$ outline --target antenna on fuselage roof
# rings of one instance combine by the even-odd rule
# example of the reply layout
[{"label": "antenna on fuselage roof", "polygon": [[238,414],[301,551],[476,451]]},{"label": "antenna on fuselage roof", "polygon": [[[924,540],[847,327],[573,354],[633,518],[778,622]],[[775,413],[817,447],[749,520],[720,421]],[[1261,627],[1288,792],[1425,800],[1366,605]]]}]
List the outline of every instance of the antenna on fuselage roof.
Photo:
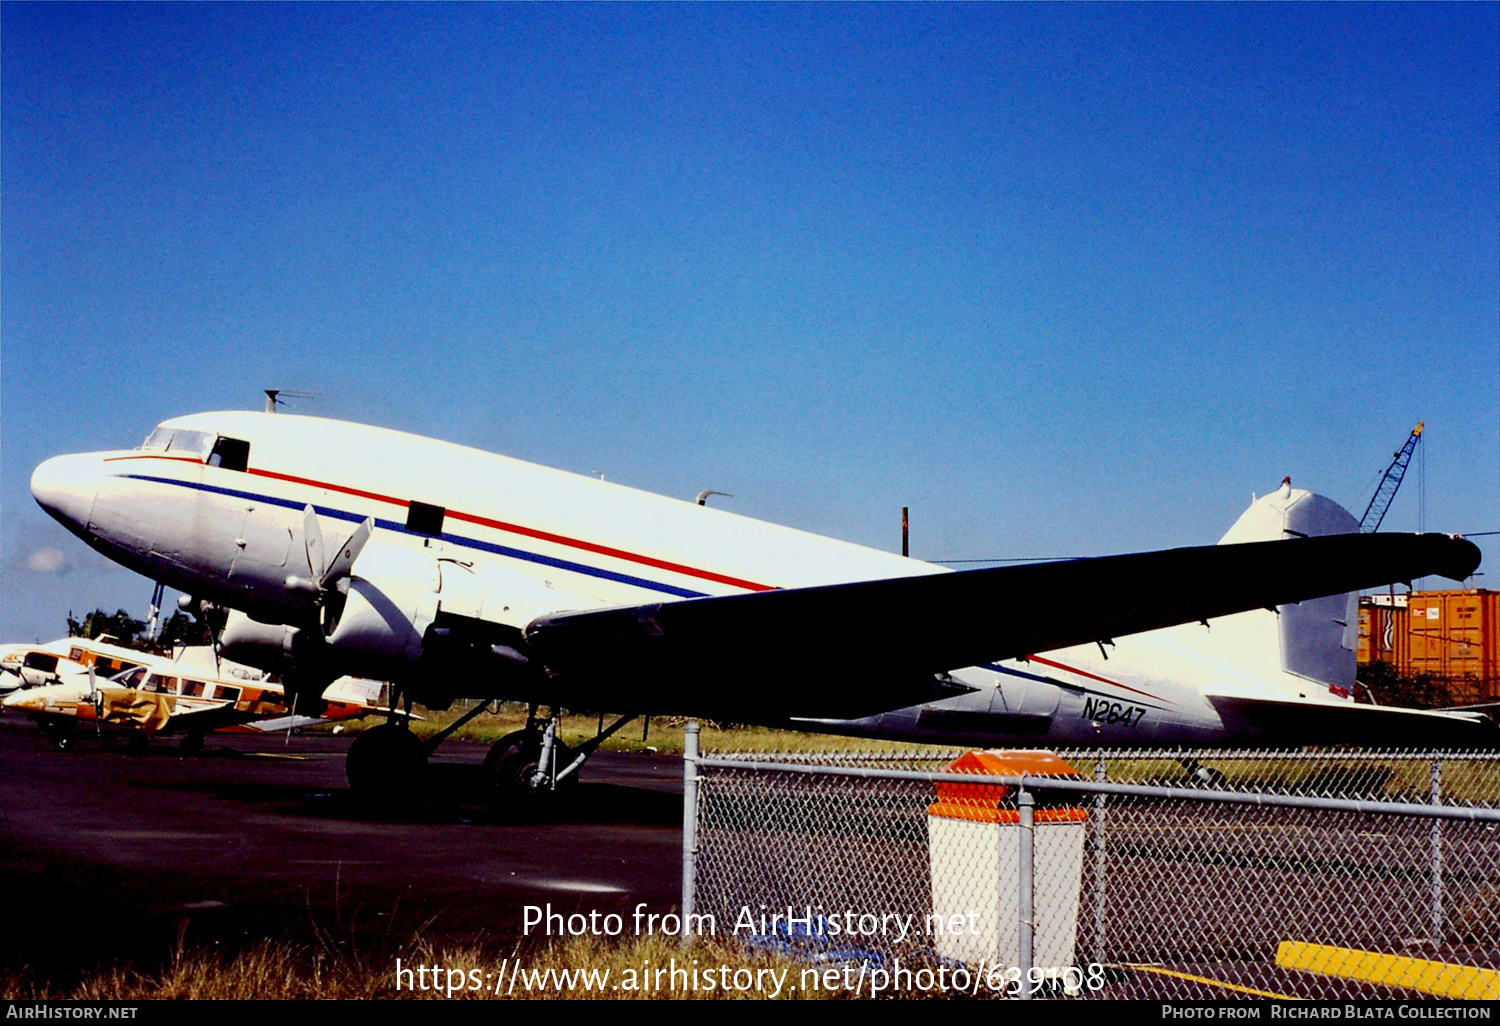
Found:
[{"label": "antenna on fuselage roof", "polygon": [[277,405],[286,406],[290,405],[280,398],[282,396],[311,399],[319,398],[318,394],[298,390],[282,389],[265,389],[266,400],[264,412],[269,413],[275,413]]}]

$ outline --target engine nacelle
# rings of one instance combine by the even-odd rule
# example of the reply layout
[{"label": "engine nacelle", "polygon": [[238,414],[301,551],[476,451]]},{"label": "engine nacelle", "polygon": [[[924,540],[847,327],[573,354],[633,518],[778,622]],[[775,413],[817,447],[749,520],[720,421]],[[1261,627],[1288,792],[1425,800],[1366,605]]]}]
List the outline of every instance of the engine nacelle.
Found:
[{"label": "engine nacelle", "polygon": [[243,613],[231,612],[219,640],[218,652],[225,659],[273,672],[284,673],[290,670],[295,660],[305,654],[308,641],[298,628],[279,624],[265,624],[251,619]]},{"label": "engine nacelle", "polygon": [[414,669],[422,654],[423,635],[437,613],[440,578],[436,557],[428,550],[371,541],[353,564],[340,607],[328,624],[327,643],[344,672],[387,680],[397,679]]}]

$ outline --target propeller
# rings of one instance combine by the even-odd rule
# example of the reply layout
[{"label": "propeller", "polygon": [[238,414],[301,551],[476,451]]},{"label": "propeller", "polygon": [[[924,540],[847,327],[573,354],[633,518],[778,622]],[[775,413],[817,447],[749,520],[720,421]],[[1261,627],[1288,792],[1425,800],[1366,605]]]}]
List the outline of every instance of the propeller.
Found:
[{"label": "propeller", "polygon": [[311,578],[321,579],[326,566],[325,544],[322,535],[320,524],[313,506],[309,504],[304,508],[303,521],[305,554]]},{"label": "propeller", "polygon": [[220,641],[227,619],[227,614],[220,608],[206,601],[184,594],[179,596],[177,604],[182,611],[191,613],[199,623],[206,627],[216,675],[221,674]]},{"label": "propeller", "polygon": [[303,517],[303,537],[309,577],[288,576],[287,589],[305,592],[313,596],[315,605],[324,609],[328,614],[322,626],[328,632],[336,622],[341,601],[347,591],[352,565],[373,533],[375,522],[373,517],[367,517],[351,534],[329,559],[328,551],[314,506],[305,506]]},{"label": "propeller", "polygon": [[102,724],[103,708],[102,695],[97,686],[95,666],[91,661],[88,666],[88,676],[90,692],[90,702],[95,710],[96,736],[102,736]]}]

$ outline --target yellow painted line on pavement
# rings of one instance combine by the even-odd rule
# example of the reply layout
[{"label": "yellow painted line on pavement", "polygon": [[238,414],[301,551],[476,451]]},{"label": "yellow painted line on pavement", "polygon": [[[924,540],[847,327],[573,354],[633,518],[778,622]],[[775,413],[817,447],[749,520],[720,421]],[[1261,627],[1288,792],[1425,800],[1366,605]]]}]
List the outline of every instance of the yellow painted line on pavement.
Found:
[{"label": "yellow painted line on pavement", "polygon": [[1297,997],[1243,986],[1155,966],[1136,964],[1125,964],[1123,968],[1171,977],[1254,996],[1283,1000],[1304,1000]]},{"label": "yellow painted line on pavement", "polygon": [[1276,964],[1281,967],[1357,980],[1372,984],[1392,986],[1455,999],[1500,1000],[1500,970],[1458,965],[1436,961],[1293,941],[1284,941],[1277,947]]}]

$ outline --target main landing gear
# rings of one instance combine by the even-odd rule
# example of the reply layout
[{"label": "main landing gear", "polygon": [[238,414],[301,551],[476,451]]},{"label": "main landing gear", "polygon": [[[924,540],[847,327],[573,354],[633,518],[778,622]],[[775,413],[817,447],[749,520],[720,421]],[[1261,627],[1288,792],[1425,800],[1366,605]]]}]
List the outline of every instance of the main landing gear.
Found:
[{"label": "main landing gear", "polygon": [[416,794],[422,782],[431,750],[456,728],[486,708],[488,703],[477,708],[434,739],[424,743],[410,729],[411,701],[409,695],[405,697],[404,715],[396,712],[401,696],[393,686],[387,721],[360,734],[354,740],[346,757],[346,776],[353,791],[360,797],[375,801],[408,800]]},{"label": "main landing gear", "polygon": [[[498,806],[526,797],[557,793],[576,786],[579,769],[602,742],[636,718],[635,713],[622,716],[575,749],[562,742],[557,735],[561,712],[554,706],[549,717],[540,720],[535,702],[529,706],[526,727],[505,736],[493,744],[484,762],[485,790],[490,803]],[[346,775],[352,790],[361,797],[376,801],[411,800],[420,788],[430,755],[453,733],[493,705],[488,701],[474,707],[434,737],[422,740],[409,730],[410,698],[405,699],[405,720],[396,713],[397,696],[393,694],[388,722],[361,733],[352,744],[346,758]]]},{"label": "main landing gear", "polygon": [[1228,783],[1227,778],[1224,773],[1212,767],[1205,766],[1192,757],[1178,760],[1194,781],[1203,786],[1213,788],[1222,788]]},{"label": "main landing gear", "polygon": [[556,737],[561,713],[555,706],[547,720],[538,720],[536,703],[529,707],[526,728],[503,737],[492,746],[484,763],[491,803],[497,804],[523,796],[553,793],[576,786],[579,770],[589,757],[604,741],[636,718],[635,713],[622,716],[574,750]]}]

